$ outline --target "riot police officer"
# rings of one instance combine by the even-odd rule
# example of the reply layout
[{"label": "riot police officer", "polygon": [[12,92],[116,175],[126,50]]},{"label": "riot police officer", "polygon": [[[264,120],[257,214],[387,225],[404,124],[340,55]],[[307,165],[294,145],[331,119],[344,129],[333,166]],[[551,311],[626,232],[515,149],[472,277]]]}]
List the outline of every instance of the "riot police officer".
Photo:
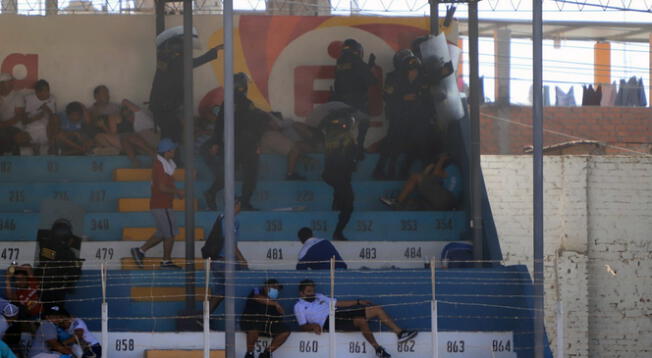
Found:
[{"label": "riot police officer", "polygon": [[[242,185],[241,206],[242,210],[255,210],[251,204],[251,198],[257,185],[259,157],[259,144],[263,133],[266,129],[270,119],[269,114],[257,108],[253,102],[247,98],[248,84],[248,76],[243,73],[236,73],[234,77],[235,152],[235,163],[238,168],[242,177]],[[223,146],[224,132],[224,105],[218,113],[218,122],[216,123],[213,136],[203,144],[201,150],[203,158],[214,174],[213,182],[208,190],[203,193],[209,210],[217,210],[215,199],[217,194],[224,186]]]},{"label": "riot police officer", "polygon": [[[149,102],[149,108],[157,125],[161,129],[161,138],[169,138],[180,144],[182,131],[181,114],[184,96],[183,89],[184,78],[183,63],[183,27],[179,26],[162,32],[156,37],[157,55],[157,66],[152,85]],[[200,66],[217,58],[218,51],[224,47],[219,45],[199,57],[193,59],[193,68]],[[195,48],[199,47],[193,32],[193,43]]]},{"label": "riot police officer", "polygon": [[[364,158],[364,142],[369,125],[368,117],[363,115],[353,107],[341,102],[329,102],[315,109],[314,113],[322,113],[317,124],[324,136],[325,157],[322,179],[334,189],[332,208],[339,211],[338,221],[333,236],[333,240],[347,240],[343,232],[350,219],[353,210],[354,196],[352,184],[352,176],[358,162]],[[357,128],[357,136],[354,134]]]},{"label": "riot police officer", "polygon": [[334,90],[331,100],[342,102],[364,113],[368,113],[368,93],[369,87],[376,83],[376,79],[371,71],[375,65],[375,54],[370,54],[368,64],[363,61],[364,51],[362,45],[354,39],[348,39],[344,41],[341,54],[337,60],[335,73]]}]

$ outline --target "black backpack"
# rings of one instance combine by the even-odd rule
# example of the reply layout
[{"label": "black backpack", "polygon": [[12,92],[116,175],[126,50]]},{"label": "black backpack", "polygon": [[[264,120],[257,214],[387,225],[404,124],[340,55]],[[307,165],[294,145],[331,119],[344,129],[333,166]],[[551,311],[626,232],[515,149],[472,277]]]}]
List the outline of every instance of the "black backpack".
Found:
[{"label": "black backpack", "polygon": [[201,250],[203,260],[210,258],[214,260],[217,259],[219,254],[222,250],[224,246],[225,239],[223,233],[222,226],[224,215],[220,214],[217,218]]}]

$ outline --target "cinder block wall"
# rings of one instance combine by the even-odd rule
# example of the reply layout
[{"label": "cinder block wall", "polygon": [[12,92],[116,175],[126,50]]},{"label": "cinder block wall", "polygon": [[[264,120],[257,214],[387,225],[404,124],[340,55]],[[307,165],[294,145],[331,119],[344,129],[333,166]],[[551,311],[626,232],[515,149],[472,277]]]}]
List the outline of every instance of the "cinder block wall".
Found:
[{"label": "cinder block wall", "polygon": [[[556,310],[560,301],[564,310],[564,342],[566,357],[652,357],[652,253],[652,157],[596,156],[549,156],[544,159],[545,237],[545,289],[546,327],[552,348],[556,351],[557,327]],[[485,155],[482,159],[483,169],[506,264],[532,264],[532,162],[530,156],[503,156]]]}]

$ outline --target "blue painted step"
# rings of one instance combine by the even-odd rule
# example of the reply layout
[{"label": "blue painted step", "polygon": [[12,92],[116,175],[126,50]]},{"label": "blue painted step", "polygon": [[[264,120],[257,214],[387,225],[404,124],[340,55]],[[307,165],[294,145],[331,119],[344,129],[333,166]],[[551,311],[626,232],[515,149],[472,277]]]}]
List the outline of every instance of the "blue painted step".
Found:
[{"label": "blue painted step", "polygon": [[[530,278],[525,265],[478,269],[437,270],[436,287],[439,314],[438,325],[440,331],[513,331],[515,350],[519,357],[532,357],[533,292]],[[336,297],[343,299],[367,299],[384,306],[386,310],[403,328],[430,331],[430,309],[431,291],[430,270],[381,270],[377,271],[337,271],[336,276]],[[130,302],[130,288],[136,286],[181,286],[184,281],[184,272],[156,271],[111,271],[108,277],[109,317],[109,331],[175,331],[174,318],[184,307],[184,302]],[[292,316],[293,305],[298,295],[297,283],[305,278],[311,278],[317,283],[318,291],[329,295],[329,273],[325,272],[271,271],[264,275],[259,272],[237,272],[236,301],[236,312],[242,312],[244,299],[252,288],[258,286],[265,278],[274,277],[286,286],[279,296],[294,330],[297,326]],[[81,300],[67,307],[74,314],[86,319],[93,330],[99,330],[100,302],[99,272],[87,270],[82,278],[87,287],[80,288],[68,299]],[[197,273],[195,279],[199,287],[203,286],[203,273]],[[223,305],[214,313],[218,318],[223,316]],[[216,328],[223,329],[221,318]],[[373,324],[374,330],[380,329],[379,325]]]},{"label": "blue painted step", "polygon": [[[63,181],[78,182],[111,181],[114,170],[120,168],[131,168],[130,161],[124,156],[85,156],[81,157],[47,156],[23,157],[1,156],[0,161],[0,182],[58,182]],[[260,180],[283,180],[287,172],[286,158],[278,155],[262,155],[259,162]],[[323,166],[323,154],[312,154],[308,156],[313,159],[307,163],[301,162],[297,168],[297,172],[306,176],[311,180],[320,180],[321,173]],[[359,163],[357,171],[353,178],[365,180],[370,178],[378,156],[370,153],[365,160]],[[195,162],[199,180],[210,180],[212,175],[201,159],[197,158]],[[140,157],[145,165],[152,161],[147,157]]]},{"label": "blue painted step", "polygon": [[[88,212],[106,212],[117,211],[117,200],[121,198],[145,198],[150,196],[150,183],[144,182],[130,182],[58,183],[54,182],[46,183],[32,183],[19,182],[15,183],[3,183],[0,187],[0,212],[39,212],[42,200],[47,199],[69,200],[81,206]],[[280,181],[276,182],[264,181],[259,183],[252,201],[254,206],[262,210],[269,210],[282,207],[306,206],[308,210],[330,210],[332,199],[332,188],[320,181]],[[382,196],[396,197],[401,188],[402,182],[380,181],[354,182],[354,189],[356,196],[355,206],[357,210],[388,210],[378,199]],[[202,192],[210,186],[210,182],[203,181],[196,184],[196,197],[200,200],[202,209],[204,205]],[[240,185],[237,185],[236,192],[240,191]],[[221,192],[217,198],[222,199]]]},{"label": "blue painted step", "polygon": [[[452,212],[379,212],[361,211],[354,213],[345,233],[351,240],[378,241],[386,240],[401,241],[405,240],[416,241],[454,241],[459,240],[466,227],[465,213],[460,211]],[[240,223],[240,240],[262,241],[275,240],[295,240],[297,231],[302,227],[307,226],[312,227],[317,236],[330,237],[337,221],[337,212],[328,211],[298,212],[279,212],[261,211],[259,212],[242,212],[239,217]],[[75,233],[87,236],[92,240],[121,240],[123,227],[154,227],[152,215],[146,211],[136,213],[90,213],[85,216],[83,233]],[[30,214],[0,213],[0,241],[11,241],[34,240],[39,223],[39,214]],[[197,226],[210,230],[217,214],[213,212],[197,212],[196,217]],[[177,219],[180,226],[183,222],[183,214],[179,211]]]}]

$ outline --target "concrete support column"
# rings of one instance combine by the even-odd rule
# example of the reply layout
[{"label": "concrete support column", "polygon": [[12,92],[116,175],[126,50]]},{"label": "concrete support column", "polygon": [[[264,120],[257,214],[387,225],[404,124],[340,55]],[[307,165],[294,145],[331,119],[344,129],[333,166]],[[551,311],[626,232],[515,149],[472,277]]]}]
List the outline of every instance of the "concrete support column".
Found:
[{"label": "concrete support column", "polygon": [[57,15],[58,13],[58,0],[46,0],[46,15]]},{"label": "concrete support column", "polygon": [[606,84],[611,83],[611,46],[609,42],[603,41],[597,41],[594,46],[594,83],[596,86],[602,84]]},{"label": "concrete support column", "polygon": [[510,46],[511,30],[505,27],[500,27],[494,31],[494,56],[495,98],[496,104],[503,105],[509,105],[510,101],[510,59],[511,51]]},{"label": "concrete support column", "polygon": [[649,97],[648,104],[651,108],[652,106],[652,33],[650,34],[649,43],[649,72],[648,91],[648,95]]},{"label": "concrete support column", "polygon": [[17,0],[2,0],[1,3],[1,10],[3,14],[16,14],[17,12]]}]

